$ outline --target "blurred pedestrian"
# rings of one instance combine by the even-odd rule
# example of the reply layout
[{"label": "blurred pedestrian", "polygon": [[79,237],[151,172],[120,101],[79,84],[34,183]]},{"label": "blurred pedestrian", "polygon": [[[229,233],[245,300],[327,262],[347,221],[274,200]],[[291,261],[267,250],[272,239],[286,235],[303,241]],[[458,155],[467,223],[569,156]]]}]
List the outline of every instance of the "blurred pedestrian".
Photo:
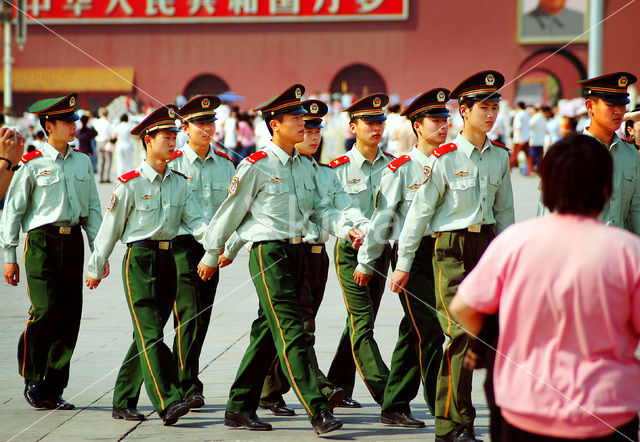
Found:
[{"label": "blurred pedestrian", "polygon": [[97,132],[96,141],[96,147],[98,156],[99,170],[99,175],[100,183],[110,183],[110,174],[112,163],[113,151],[115,147],[113,140],[115,140],[114,127],[109,118],[108,112],[106,108],[101,108],[99,111],[99,118],[93,120],[93,125]]},{"label": "blurred pedestrian", "polygon": [[240,161],[255,152],[255,135],[252,124],[251,125],[252,119],[248,113],[240,113],[238,117],[237,139],[238,138],[236,151],[233,159],[236,166],[238,165]]},{"label": "blurred pedestrian", "polygon": [[636,149],[640,149],[640,106],[636,106],[635,110],[628,112],[624,115],[625,127],[625,135],[629,141],[635,145]]},{"label": "blurred pedestrian", "polygon": [[530,131],[529,124],[530,117],[524,102],[519,102],[513,118],[513,150],[510,159],[510,165],[512,168],[516,166],[518,161],[518,155],[520,151],[524,151],[526,158],[527,170],[527,174],[533,174],[533,164],[530,152],[529,151]]},{"label": "blurred pedestrian", "polygon": [[542,107],[537,107],[529,122],[530,130],[530,145],[529,149],[532,162],[533,170],[530,172],[537,172],[539,163],[542,157],[547,131],[547,120],[544,111]]},{"label": "blurred pedestrian", "polygon": [[76,137],[78,141],[78,150],[79,150],[87,154],[92,160],[92,166],[94,173],[97,172],[97,166],[93,160],[96,156],[94,153],[93,144],[94,140],[98,134],[96,130],[92,127],[88,125],[90,119],[89,115],[85,114],[80,118],[81,126],[78,130]]},{"label": "blurred pedestrian", "polygon": [[134,141],[130,133],[133,125],[129,122],[129,117],[127,114],[123,114],[120,118],[120,122],[115,127],[114,132],[116,140],[115,145],[115,155],[118,175],[121,175],[133,169],[133,163],[135,148]]}]

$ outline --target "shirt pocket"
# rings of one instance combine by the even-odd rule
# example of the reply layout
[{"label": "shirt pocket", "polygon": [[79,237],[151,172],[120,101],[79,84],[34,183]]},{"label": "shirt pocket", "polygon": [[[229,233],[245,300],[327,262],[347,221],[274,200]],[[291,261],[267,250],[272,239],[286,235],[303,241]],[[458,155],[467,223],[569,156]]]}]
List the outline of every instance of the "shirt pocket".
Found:
[{"label": "shirt pocket", "polygon": [[81,203],[88,203],[90,182],[89,181],[90,176],[86,173],[78,173],[75,178],[75,188],[78,198]]},{"label": "shirt pocket", "polygon": [[362,210],[366,212],[369,205],[366,200],[368,193],[366,192],[367,186],[365,182],[360,182],[358,183],[348,184],[345,186],[345,190],[359,207]]},{"label": "shirt pocket", "polygon": [[138,200],[135,205],[135,209],[140,225],[144,227],[152,227],[157,216],[159,209],[156,202],[151,200]]},{"label": "shirt pocket", "polygon": [[265,185],[263,195],[263,204],[262,211],[272,216],[282,214],[287,214],[289,203],[288,187],[282,183],[274,184],[276,183],[270,183]]},{"label": "shirt pocket", "polygon": [[38,186],[46,188],[54,185],[60,182],[61,178],[59,173],[56,171],[41,171],[36,177],[36,182]]},{"label": "shirt pocket", "polygon": [[502,179],[498,176],[490,176],[488,180],[487,192],[488,192],[487,198],[488,202],[488,207],[492,208],[495,202],[495,196],[499,187],[502,183]]},{"label": "shirt pocket", "polygon": [[464,178],[460,179],[453,180],[449,185],[452,191],[456,206],[463,210],[474,206],[476,203],[475,197],[477,189],[477,184],[475,178]]},{"label": "shirt pocket", "polygon": [[211,183],[211,197],[213,205],[218,206],[227,198],[228,192],[229,183],[217,182]]},{"label": "shirt pocket", "polygon": [[636,183],[636,179],[635,168],[633,169],[627,169],[623,172],[620,186],[621,190],[621,200],[623,203],[623,207],[628,207],[628,204],[632,199],[635,188]]}]

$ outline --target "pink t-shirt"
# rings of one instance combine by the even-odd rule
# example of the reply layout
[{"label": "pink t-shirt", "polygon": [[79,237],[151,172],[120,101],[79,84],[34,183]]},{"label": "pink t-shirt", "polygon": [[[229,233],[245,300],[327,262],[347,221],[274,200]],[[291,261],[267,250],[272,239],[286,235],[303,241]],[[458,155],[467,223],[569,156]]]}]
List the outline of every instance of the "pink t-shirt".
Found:
[{"label": "pink t-shirt", "polygon": [[640,238],[621,229],[606,226],[595,219],[570,215],[551,214],[511,226],[492,242],[475,268],[460,285],[458,293],[466,305],[482,313],[494,313],[499,308],[500,333],[494,373],[496,402],[508,422],[526,431],[549,436],[581,438],[598,437],[611,433],[612,429],[630,421],[640,409],[640,361],[635,357],[640,335]]}]

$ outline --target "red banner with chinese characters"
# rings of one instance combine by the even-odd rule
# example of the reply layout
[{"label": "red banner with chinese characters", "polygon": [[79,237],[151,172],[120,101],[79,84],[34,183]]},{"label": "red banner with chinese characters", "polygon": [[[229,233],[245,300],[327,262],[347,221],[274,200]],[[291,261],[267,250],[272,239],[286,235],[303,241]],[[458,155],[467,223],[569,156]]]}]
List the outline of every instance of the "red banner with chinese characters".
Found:
[{"label": "red banner with chinese characters", "polygon": [[36,20],[46,24],[111,24],[134,23],[208,23],[295,22],[338,21],[404,20],[408,19],[409,0],[27,0],[27,9],[28,19],[32,23]]}]

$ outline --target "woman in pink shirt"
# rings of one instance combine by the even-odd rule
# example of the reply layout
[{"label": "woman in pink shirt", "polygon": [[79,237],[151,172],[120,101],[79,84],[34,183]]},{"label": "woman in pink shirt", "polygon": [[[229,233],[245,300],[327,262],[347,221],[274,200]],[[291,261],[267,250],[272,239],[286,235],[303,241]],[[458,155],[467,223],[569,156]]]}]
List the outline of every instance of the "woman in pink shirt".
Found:
[{"label": "woman in pink shirt", "polygon": [[470,334],[477,335],[481,329],[484,316],[499,311],[500,332],[493,375],[496,401],[504,419],[500,429],[500,440],[512,442],[574,440],[601,441],[638,441],[638,412],[640,408],[640,362],[635,356],[640,337],[640,238],[626,231],[605,225],[597,219],[612,192],[612,159],[606,147],[591,137],[572,135],[554,144],[540,163],[543,202],[554,213],[511,226],[492,242],[476,267],[464,280],[449,309]]}]

